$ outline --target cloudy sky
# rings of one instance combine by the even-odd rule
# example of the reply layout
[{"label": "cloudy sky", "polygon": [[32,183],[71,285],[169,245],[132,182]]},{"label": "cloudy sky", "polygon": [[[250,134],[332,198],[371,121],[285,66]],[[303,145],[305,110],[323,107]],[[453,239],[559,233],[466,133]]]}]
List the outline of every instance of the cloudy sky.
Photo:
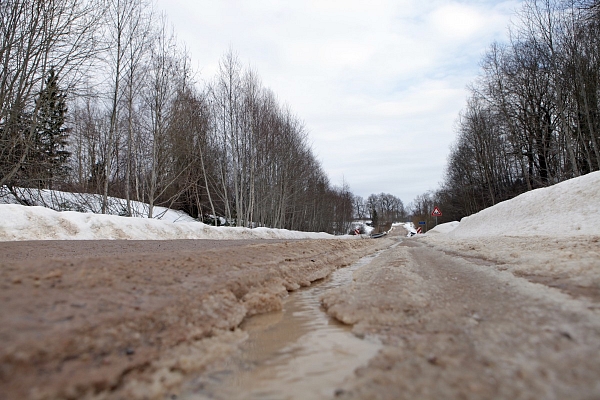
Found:
[{"label": "cloudy sky", "polygon": [[455,137],[455,123],[467,97],[466,86],[477,77],[481,56],[494,40],[505,41],[508,35],[507,28],[521,1],[463,0],[294,0],[157,0],[158,10],[166,13],[179,39],[185,43],[194,64],[200,72],[199,80],[210,81],[215,76],[219,60],[231,48],[243,64],[257,70],[264,86],[272,89],[282,104],[287,104],[306,125],[315,152],[333,184],[349,183],[352,192],[366,198],[369,194],[385,192],[400,197],[406,205],[420,194],[436,188],[442,180],[449,148]]}]

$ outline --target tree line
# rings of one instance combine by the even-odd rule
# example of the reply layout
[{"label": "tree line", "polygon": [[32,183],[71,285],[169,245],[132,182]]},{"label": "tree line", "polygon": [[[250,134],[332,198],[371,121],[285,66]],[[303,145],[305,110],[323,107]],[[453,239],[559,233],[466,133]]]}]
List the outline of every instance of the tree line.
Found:
[{"label": "tree line", "polygon": [[[164,16],[157,14],[147,0],[3,0],[0,4],[0,83],[0,185],[19,197],[17,188],[52,189],[97,194],[102,201],[99,212],[133,216],[157,217],[155,207],[162,206],[183,210],[202,221],[218,224],[222,221],[240,226],[263,226],[300,230],[346,233],[353,216],[353,196],[346,184],[339,187],[332,185],[312,151],[305,126],[289,107],[280,104],[275,94],[263,85],[256,71],[244,67],[231,49],[221,58],[216,76],[202,84],[198,83],[186,48],[179,42]],[[112,204],[111,197],[124,198],[126,203]],[[140,210],[138,201],[149,205]]]},{"label": "tree line", "polygon": [[438,190],[424,194],[415,200],[413,214],[428,216],[435,203],[444,209],[443,221],[456,220],[533,189],[547,186],[600,169],[600,2],[588,0],[525,0],[515,22],[510,28],[508,43],[493,43],[481,61],[481,73],[469,89],[470,94],[466,105],[459,117],[457,127],[457,138],[451,149],[443,182]]},{"label": "tree line", "polygon": [[383,192],[379,194],[370,194],[366,200],[360,196],[354,196],[354,206],[355,214],[358,219],[370,219],[374,221],[389,222],[400,222],[405,220],[407,215],[403,203],[401,199],[391,194]]}]

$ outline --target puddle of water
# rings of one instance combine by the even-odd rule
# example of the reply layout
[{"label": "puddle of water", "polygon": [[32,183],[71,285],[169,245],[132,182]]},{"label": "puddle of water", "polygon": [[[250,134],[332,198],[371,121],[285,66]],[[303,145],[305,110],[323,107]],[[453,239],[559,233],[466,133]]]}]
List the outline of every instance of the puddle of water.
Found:
[{"label": "puddle of water", "polygon": [[311,287],[294,292],[284,301],[283,311],[255,316],[246,321],[241,327],[250,335],[241,347],[240,353],[217,371],[198,378],[190,385],[190,389],[182,397],[186,399],[315,399],[332,398],[336,388],[360,366],[365,365],[382,346],[370,339],[359,339],[350,332],[350,328],[329,317],[322,308],[319,298],[327,290],[352,283],[352,273],[372,260],[381,253],[375,253],[348,267],[337,270],[330,277]]}]

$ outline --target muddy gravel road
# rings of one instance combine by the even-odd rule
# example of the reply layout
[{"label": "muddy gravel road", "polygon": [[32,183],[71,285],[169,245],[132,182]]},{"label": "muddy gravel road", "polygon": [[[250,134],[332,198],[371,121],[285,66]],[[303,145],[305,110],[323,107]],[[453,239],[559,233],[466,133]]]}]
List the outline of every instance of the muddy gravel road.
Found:
[{"label": "muddy gravel road", "polygon": [[[2,399],[89,399],[322,398],[383,399],[496,398],[525,399],[600,398],[600,304],[594,290],[574,291],[548,285],[554,279],[528,279],[498,259],[483,258],[467,247],[449,249],[447,245],[405,237],[398,229],[386,238],[375,240],[92,242],[0,242],[0,391]],[[328,349],[358,361],[347,371],[335,375],[322,392],[308,390],[324,380],[327,370],[341,370],[346,361],[330,363],[331,357],[317,357]],[[346,278],[322,279],[354,264]],[[288,377],[288,371],[305,371],[300,378]],[[358,267],[353,263],[368,255],[372,257]],[[590,245],[589,254],[597,250],[597,241]]]},{"label": "muddy gravel road", "polygon": [[157,399],[174,397],[187,376],[201,372],[214,361],[224,358],[248,337],[238,326],[252,315],[281,310],[283,300],[291,292],[310,285],[362,257],[388,245],[385,240],[298,240],[218,241],[196,240],[158,241],[43,241],[0,242],[0,399],[81,399],[85,398],[138,399]]},{"label": "muddy gravel road", "polygon": [[506,266],[487,260],[472,257],[470,253],[450,254],[419,240],[405,240],[402,244],[384,253],[367,266],[355,273],[352,285],[333,290],[324,295],[323,302],[331,315],[352,326],[355,334],[362,337],[376,336],[385,345],[377,355],[337,392],[339,398],[350,399],[382,398],[389,399],[442,398],[465,399],[585,399],[600,398],[600,304],[595,296],[570,295],[570,291],[535,283],[511,273]]}]

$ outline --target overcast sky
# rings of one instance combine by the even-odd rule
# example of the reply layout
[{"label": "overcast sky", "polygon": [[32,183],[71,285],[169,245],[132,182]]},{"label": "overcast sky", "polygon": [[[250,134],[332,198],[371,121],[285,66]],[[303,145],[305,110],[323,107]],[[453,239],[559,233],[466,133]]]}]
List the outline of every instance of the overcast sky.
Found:
[{"label": "overcast sky", "polygon": [[230,48],[237,54],[241,63],[257,71],[265,87],[271,88],[282,104],[286,104],[305,123],[314,151],[333,184],[348,183],[353,193],[366,197],[372,193],[390,193],[401,198],[406,205],[418,195],[437,188],[442,180],[449,148],[455,137],[455,125],[459,112],[466,104],[467,86],[477,76],[482,55],[494,40],[507,41],[509,23],[521,2],[517,0],[502,1],[482,0],[372,0],[368,1],[342,0],[157,0],[158,10],[166,13],[179,39],[185,43],[194,64],[200,71],[199,80],[211,81],[216,74],[218,62]]}]

